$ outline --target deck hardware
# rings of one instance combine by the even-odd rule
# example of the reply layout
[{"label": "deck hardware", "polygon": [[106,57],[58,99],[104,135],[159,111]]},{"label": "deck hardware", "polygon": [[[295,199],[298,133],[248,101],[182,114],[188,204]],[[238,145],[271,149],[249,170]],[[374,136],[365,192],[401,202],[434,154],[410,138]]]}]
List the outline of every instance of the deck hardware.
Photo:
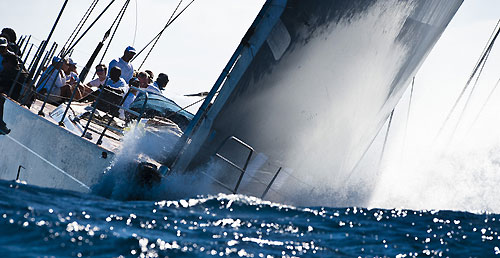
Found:
[{"label": "deck hardware", "polygon": [[105,133],[110,126],[115,116],[113,114],[109,119],[106,125],[105,125],[103,130],[97,142],[96,143],[97,145],[101,145],[102,144],[102,140],[105,134]]},{"label": "deck hardware", "polygon": [[21,168],[25,169],[26,168],[21,165],[19,165],[17,172],[16,181],[19,180],[19,179]]}]

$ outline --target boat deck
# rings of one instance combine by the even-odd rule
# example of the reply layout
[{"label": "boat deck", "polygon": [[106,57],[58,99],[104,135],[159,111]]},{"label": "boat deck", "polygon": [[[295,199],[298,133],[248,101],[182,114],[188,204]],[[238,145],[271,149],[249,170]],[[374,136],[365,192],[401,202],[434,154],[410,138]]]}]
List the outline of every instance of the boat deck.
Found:
[{"label": "boat deck", "polygon": [[[116,152],[119,148],[128,124],[124,121],[116,117],[112,117],[107,113],[97,110],[96,111],[83,138],[82,136],[86,126],[87,126],[92,108],[92,102],[83,103],[73,102],[70,107],[64,121],[64,128],[69,131],[88,141],[100,146],[105,149],[112,152]],[[174,122],[167,118],[155,116],[155,117],[142,120],[150,133],[154,133],[159,130],[168,131],[173,134],[178,135],[182,135],[182,129]],[[58,125],[66,106],[64,103],[58,106],[48,103],[47,102],[43,108],[43,115],[39,115],[51,123]],[[43,101],[36,99],[29,109],[33,113],[38,115],[42,109]]]},{"label": "boat deck", "polygon": [[[119,148],[121,140],[123,136],[123,127],[125,126],[125,122],[117,118],[113,118],[114,121],[111,124],[105,131],[100,144],[98,144],[100,137],[106,126],[106,123],[109,122],[110,117],[106,114],[97,110],[89,126],[88,130],[83,138],[95,144],[99,145],[109,151],[114,152]],[[88,111],[85,116],[80,114],[85,113],[85,108],[91,106],[91,103],[76,103],[72,103],[67,115],[65,126],[67,130],[81,137],[86,126],[89,118]],[[49,103],[46,103],[43,109],[43,116],[46,120],[58,125],[63,112],[66,106],[63,104],[59,107]],[[33,113],[38,115],[40,110],[42,109],[43,101],[36,99],[29,109]],[[68,122],[67,119],[71,119],[74,125],[66,126]],[[80,119],[75,119],[77,117]]]}]

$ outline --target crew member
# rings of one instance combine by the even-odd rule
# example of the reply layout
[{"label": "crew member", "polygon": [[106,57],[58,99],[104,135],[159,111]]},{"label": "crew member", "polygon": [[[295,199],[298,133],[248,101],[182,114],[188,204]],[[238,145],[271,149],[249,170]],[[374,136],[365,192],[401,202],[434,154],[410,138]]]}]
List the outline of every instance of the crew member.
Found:
[{"label": "crew member", "polygon": [[113,67],[119,67],[121,71],[121,78],[123,78],[127,83],[132,78],[134,74],[134,70],[133,66],[130,62],[133,57],[135,56],[136,52],[136,50],[132,47],[130,46],[125,49],[123,56],[121,58],[112,60],[109,65],[110,72]]},{"label": "crew member", "polygon": [[155,82],[151,85],[152,84],[148,85],[147,90],[150,92],[162,95],[162,92],[165,88],[169,81],[169,79],[167,75],[163,73],[160,73],[157,78]]}]

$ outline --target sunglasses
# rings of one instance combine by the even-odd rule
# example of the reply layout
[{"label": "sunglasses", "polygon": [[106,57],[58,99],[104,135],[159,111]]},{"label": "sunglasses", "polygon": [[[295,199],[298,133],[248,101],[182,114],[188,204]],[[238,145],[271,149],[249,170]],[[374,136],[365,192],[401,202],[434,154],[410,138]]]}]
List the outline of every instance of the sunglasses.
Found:
[{"label": "sunglasses", "polygon": [[97,69],[96,72],[104,72],[106,70],[102,69]]}]

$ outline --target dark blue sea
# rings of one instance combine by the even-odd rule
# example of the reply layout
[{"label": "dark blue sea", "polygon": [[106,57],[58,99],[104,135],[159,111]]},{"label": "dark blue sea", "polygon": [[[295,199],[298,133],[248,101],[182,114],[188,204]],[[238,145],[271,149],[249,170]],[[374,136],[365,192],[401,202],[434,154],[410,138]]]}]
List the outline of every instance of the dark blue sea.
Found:
[{"label": "dark blue sea", "polygon": [[199,196],[189,199],[154,201],[121,201],[106,199],[98,196],[31,186],[8,181],[0,181],[0,257],[493,257],[500,254],[500,214],[478,214],[456,211],[429,211],[370,209],[355,207],[340,208],[332,207],[295,207],[268,202],[253,197],[238,195]]}]

